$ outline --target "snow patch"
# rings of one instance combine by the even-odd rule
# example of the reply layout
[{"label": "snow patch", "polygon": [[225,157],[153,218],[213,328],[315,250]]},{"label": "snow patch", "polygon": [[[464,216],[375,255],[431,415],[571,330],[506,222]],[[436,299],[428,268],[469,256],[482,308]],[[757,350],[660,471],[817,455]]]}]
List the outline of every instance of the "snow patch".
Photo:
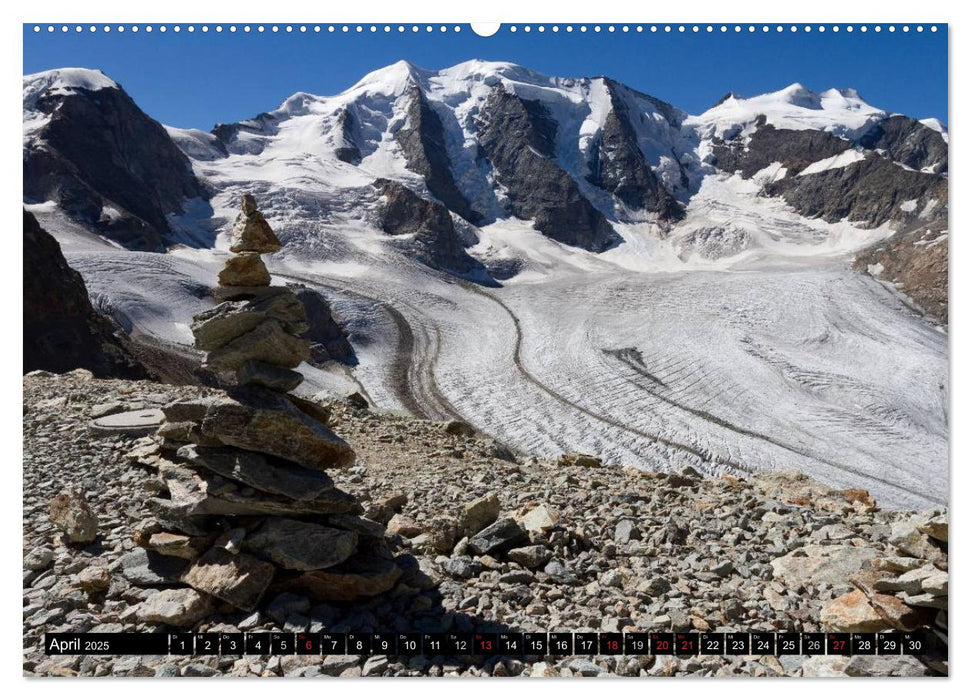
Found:
[{"label": "snow patch", "polygon": [[821,172],[832,169],[842,168],[865,159],[865,154],[861,151],[853,149],[849,149],[829,158],[814,162],[802,170],[798,175],[803,176]]}]

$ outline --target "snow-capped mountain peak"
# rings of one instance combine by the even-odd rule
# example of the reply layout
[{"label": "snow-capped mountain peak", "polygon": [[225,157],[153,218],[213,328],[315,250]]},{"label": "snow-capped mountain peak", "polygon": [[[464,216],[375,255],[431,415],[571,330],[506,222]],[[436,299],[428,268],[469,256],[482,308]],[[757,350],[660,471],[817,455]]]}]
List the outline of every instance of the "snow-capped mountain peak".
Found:
[{"label": "snow-capped mountain peak", "polygon": [[850,138],[863,132],[876,121],[887,116],[887,112],[867,104],[853,88],[832,88],[822,92],[815,92],[798,83],[794,83],[780,90],[747,98],[740,97],[732,93],[719,103],[700,115],[690,118],[690,124],[705,128],[712,136],[723,138],[730,137],[752,126],[759,117],[764,117],[766,123],[779,128],[801,130],[812,129],[830,132],[836,135]]},{"label": "snow-capped mountain peak", "polygon": [[60,68],[27,75],[23,77],[24,98],[30,93],[69,91],[80,89],[92,91],[108,88],[118,88],[118,84],[99,70],[83,68]]}]

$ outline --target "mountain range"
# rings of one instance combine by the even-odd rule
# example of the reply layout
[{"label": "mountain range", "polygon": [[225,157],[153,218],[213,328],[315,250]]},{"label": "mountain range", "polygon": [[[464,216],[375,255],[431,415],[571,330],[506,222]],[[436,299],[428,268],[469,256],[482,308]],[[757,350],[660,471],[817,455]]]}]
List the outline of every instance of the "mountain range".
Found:
[{"label": "mountain range", "polygon": [[[388,248],[437,269],[493,284],[530,266],[533,250],[522,240],[509,240],[504,223],[519,222],[568,250],[631,257],[649,240],[655,259],[705,263],[768,250],[789,254],[858,250],[900,232],[909,232],[906,248],[938,238],[946,230],[948,153],[947,132],[937,120],[919,120],[872,107],[850,88],[816,93],[798,84],[748,99],[730,93],[703,114],[693,115],[609,78],[553,78],[510,63],[470,61],[439,71],[424,70],[402,61],[369,74],[338,96],[324,97],[298,92],[270,111],[207,131],[163,126],[144,113],[117,83],[96,70],[62,69],[24,76],[24,202],[54,202],[74,220],[128,249],[162,251],[173,245],[212,247],[241,190],[253,190],[268,211],[283,214],[282,238],[319,257],[343,259],[369,245],[331,232],[334,228],[367,228]],[[708,202],[719,201],[741,209],[757,208],[763,200],[782,200],[800,230],[776,236],[733,216],[696,215]]]}]

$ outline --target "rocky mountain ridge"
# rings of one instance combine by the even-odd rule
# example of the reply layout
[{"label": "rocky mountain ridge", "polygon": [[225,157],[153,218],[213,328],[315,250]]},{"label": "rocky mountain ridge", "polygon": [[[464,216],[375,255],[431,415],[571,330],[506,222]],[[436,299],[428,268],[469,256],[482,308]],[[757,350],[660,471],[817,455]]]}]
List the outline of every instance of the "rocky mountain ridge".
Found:
[{"label": "rocky mountain ridge", "polygon": [[[697,117],[607,78],[551,78],[513,64],[471,61],[440,71],[427,71],[402,61],[372,73],[341,94],[329,98],[298,92],[275,110],[207,132],[160,127],[143,114],[117,84],[92,71],[64,70],[25,76],[25,198],[31,202],[52,199],[103,234],[131,248],[158,248],[190,236],[216,228],[242,177],[270,208],[286,205],[295,220],[346,222],[372,217],[386,179],[442,206],[470,232],[457,243],[488,268],[492,254],[477,227],[508,220],[526,220],[542,235],[573,249],[599,253],[631,241],[629,226],[649,225],[655,237],[676,230],[705,178],[760,175],[761,196],[779,197],[802,216],[827,222],[851,222],[861,228],[911,226],[947,218],[947,136],[932,125],[870,107],[852,89],[815,93],[797,84],[775,93],[746,99],[731,95]],[[451,237],[440,254],[435,245],[419,255],[422,261],[464,276],[475,266],[455,254]],[[81,130],[105,139],[97,150],[111,160],[101,168],[97,159],[69,147]],[[216,209],[214,216],[199,215],[208,201]],[[134,189],[143,194],[139,207],[131,200]],[[433,207],[426,228],[437,226]]]}]

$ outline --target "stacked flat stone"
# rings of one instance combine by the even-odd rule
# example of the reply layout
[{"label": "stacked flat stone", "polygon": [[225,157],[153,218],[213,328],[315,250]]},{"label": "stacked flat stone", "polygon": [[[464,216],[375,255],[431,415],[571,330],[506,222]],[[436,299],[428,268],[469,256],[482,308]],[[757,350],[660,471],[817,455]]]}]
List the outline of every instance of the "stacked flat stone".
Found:
[{"label": "stacked flat stone", "polygon": [[393,588],[401,573],[390,551],[382,524],[360,517],[363,509],[355,497],[337,488],[325,470],[349,466],[354,460],[354,450],[328,428],[326,408],[285,393],[299,384],[303,377],[292,369],[308,357],[308,343],[298,336],[307,330],[306,314],[295,294],[285,287],[271,287],[260,254],[279,250],[280,244],[248,194],[233,232],[232,250],[236,253],[220,275],[219,305],[195,317],[192,327],[197,346],[207,351],[206,365],[226,378],[233,387],[204,399],[176,402],[164,408],[165,419],[155,439],[134,456],[140,463],[158,470],[162,493],[148,503],[154,516],[139,525],[135,541],[144,549],[127,556],[123,566],[127,577],[140,585],[189,585],[197,595],[212,596],[246,612],[255,610],[268,591],[299,593],[319,602],[346,601],[377,595]]}]

